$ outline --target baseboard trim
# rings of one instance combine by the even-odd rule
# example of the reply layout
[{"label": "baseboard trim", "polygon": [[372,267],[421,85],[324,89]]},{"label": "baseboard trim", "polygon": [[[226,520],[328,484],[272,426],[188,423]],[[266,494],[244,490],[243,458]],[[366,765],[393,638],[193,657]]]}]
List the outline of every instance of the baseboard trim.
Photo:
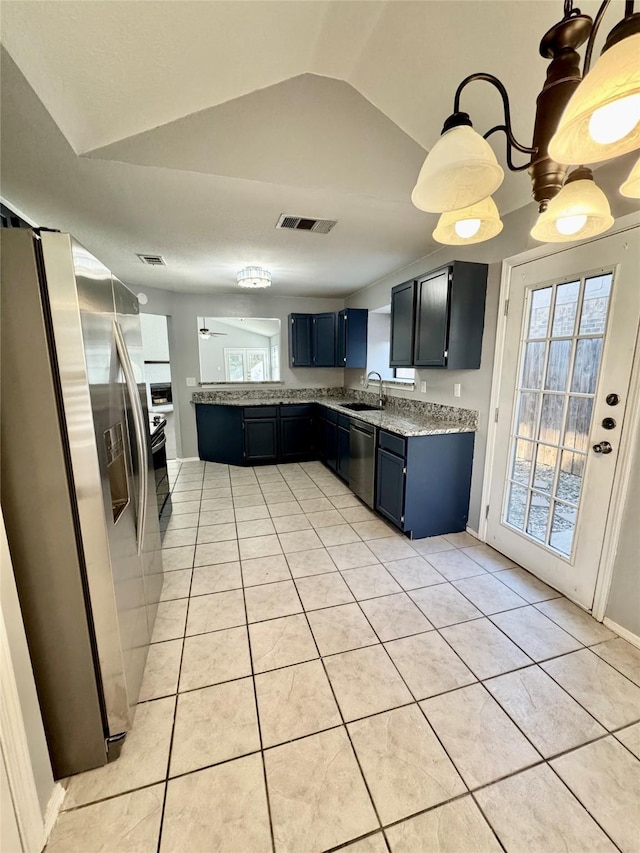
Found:
[{"label": "baseboard trim", "polygon": [[43,848],[48,843],[49,837],[61,810],[66,793],[66,789],[59,783],[56,783],[47,805],[44,817],[44,835]]},{"label": "baseboard trim", "polygon": [[466,532],[478,539],[480,541],[481,541],[479,533],[468,526],[466,528]]},{"label": "baseboard trim", "polygon": [[640,636],[637,635],[605,616],[603,621],[605,626],[609,628],[623,638],[638,648],[640,648]]}]

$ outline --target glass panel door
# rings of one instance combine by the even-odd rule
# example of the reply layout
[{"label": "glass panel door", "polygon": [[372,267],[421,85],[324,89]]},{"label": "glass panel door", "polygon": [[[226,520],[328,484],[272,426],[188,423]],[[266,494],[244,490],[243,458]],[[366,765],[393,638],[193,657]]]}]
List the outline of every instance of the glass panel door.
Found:
[{"label": "glass panel door", "polygon": [[595,395],[598,382],[602,349],[610,302],[613,272],[606,273],[529,290],[525,312],[524,332],[520,344],[519,368],[514,422],[510,442],[510,460],[503,521],[523,535],[567,558],[571,557],[578,515]]}]

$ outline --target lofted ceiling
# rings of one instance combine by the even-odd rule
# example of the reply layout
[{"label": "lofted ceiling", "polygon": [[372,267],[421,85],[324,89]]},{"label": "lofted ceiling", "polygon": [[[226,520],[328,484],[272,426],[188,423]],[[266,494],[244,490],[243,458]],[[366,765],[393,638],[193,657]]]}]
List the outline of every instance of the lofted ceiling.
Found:
[{"label": "lofted ceiling", "polygon": [[[562,16],[562,0],[310,0],[145,0],[58,0],[4,0],[0,9],[2,24],[2,197],[37,223],[70,231],[130,286],[202,292],[234,290],[236,270],[251,263],[271,269],[274,295],[345,296],[435,250],[431,234],[437,218],[414,209],[408,198],[423,160],[451,109],[456,84],[473,70],[495,73],[510,91],[515,134],[526,144],[531,139],[536,96],[544,79],[546,63],[536,51],[543,32]],[[486,129],[502,121],[500,97],[489,86],[477,84],[463,95],[462,108],[470,111],[477,129]],[[508,172],[496,199],[503,215],[531,201],[528,177]],[[329,235],[280,231],[274,227],[281,213],[339,220]],[[168,265],[163,268],[144,267],[136,252],[162,254]],[[594,15],[598,2],[585,0],[581,10]],[[495,148],[503,161],[504,142],[496,136]]]}]

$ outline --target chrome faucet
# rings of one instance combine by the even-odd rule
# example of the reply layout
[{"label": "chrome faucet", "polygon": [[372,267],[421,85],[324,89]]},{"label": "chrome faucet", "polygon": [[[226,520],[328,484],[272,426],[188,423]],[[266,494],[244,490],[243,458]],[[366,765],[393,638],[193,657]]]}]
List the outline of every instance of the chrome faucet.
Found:
[{"label": "chrome faucet", "polygon": [[383,385],[383,381],[380,373],[375,371],[370,371],[367,375],[366,379],[367,387],[370,378],[375,377],[379,380],[378,406],[381,410],[384,406]]}]

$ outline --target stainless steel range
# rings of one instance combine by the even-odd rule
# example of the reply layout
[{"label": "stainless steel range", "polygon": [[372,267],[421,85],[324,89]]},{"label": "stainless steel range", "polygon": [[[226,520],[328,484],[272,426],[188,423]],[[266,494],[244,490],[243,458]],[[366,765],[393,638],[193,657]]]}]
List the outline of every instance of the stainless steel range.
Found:
[{"label": "stainless steel range", "polygon": [[149,414],[149,424],[151,440],[151,448],[155,480],[155,488],[159,517],[165,510],[165,517],[170,509],[170,488],[167,465],[165,428],[167,423],[166,419],[159,415]]}]

